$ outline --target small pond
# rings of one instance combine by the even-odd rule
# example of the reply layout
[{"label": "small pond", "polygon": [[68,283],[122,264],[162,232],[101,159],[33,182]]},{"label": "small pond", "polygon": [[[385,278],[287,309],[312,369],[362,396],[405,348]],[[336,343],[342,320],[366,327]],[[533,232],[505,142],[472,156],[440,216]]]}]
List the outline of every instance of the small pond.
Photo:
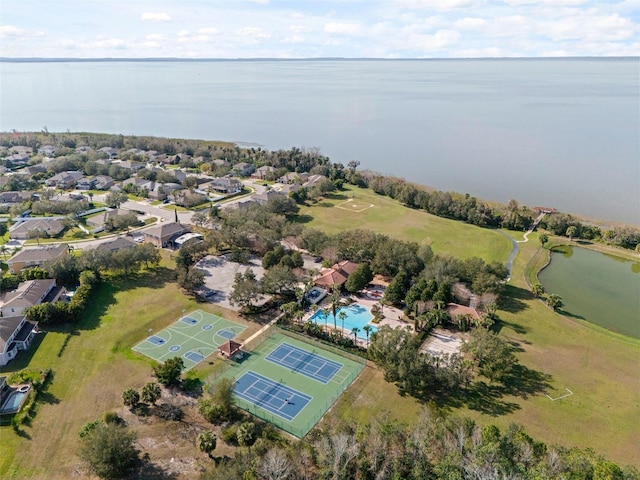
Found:
[{"label": "small pond", "polygon": [[612,331],[636,338],[640,338],[640,262],[628,260],[582,248],[560,247],[553,252],[551,264],[538,275],[547,292],[560,295],[564,303],[563,311],[568,315],[584,319]]}]

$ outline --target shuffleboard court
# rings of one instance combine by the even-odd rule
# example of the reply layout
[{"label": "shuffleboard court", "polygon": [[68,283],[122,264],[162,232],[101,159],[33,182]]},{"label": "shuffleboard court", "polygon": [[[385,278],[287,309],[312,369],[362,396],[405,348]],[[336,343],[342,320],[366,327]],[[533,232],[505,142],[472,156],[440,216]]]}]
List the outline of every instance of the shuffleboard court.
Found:
[{"label": "shuffleboard court", "polygon": [[170,326],[152,335],[133,347],[133,350],[160,362],[178,356],[182,358],[185,366],[185,370],[189,370],[209,356],[216,352],[219,346],[227,341],[235,338],[244,331],[246,327],[216,315],[201,310],[197,310],[180,318]]},{"label": "shuffleboard court", "polygon": [[297,347],[285,342],[276,347],[265,359],[271,362],[290,369],[294,372],[300,373],[320,382],[325,384],[329,382],[334,376],[344,365],[326,358],[314,352]]},{"label": "shuffleboard court", "polygon": [[234,394],[272,413],[289,421],[293,420],[298,414],[312,399],[312,397],[256,373],[252,371],[248,371],[241,377],[236,382],[234,386]]}]

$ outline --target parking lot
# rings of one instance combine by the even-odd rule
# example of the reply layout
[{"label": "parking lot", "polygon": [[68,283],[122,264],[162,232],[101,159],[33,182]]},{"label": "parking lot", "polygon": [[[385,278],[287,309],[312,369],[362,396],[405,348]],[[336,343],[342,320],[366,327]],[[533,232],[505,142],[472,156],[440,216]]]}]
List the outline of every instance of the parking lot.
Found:
[{"label": "parking lot", "polygon": [[[249,264],[241,264],[229,261],[226,256],[207,256],[195,265],[205,272],[203,296],[207,301],[235,311],[239,310],[240,306],[232,306],[229,302],[229,296],[231,293],[236,273],[245,273],[250,267],[259,281],[263,277],[264,271],[259,258],[252,258]],[[266,295],[260,295],[254,303],[255,305],[266,302],[270,297]]]}]

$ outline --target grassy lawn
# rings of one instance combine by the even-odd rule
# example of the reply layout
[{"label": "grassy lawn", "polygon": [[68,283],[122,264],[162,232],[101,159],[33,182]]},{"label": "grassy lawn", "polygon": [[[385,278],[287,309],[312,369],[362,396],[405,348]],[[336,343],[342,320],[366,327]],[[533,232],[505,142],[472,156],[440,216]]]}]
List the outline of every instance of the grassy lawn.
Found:
[{"label": "grassy lawn", "polygon": [[[190,311],[198,308],[222,315],[234,321],[246,323],[232,312],[222,311],[207,304],[200,304],[180,293],[173,280],[173,272],[164,267],[156,271],[107,282],[102,285],[88,315],[72,329],[58,328],[39,335],[32,349],[4,367],[3,372],[12,372],[27,367],[31,369],[52,368],[54,377],[31,425],[24,427],[26,434],[23,438],[17,436],[10,427],[1,427],[2,451],[0,458],[0,478],[70,478],[77,475],[78,461],[76,454],[79,445],[78,430],[87,422],[101,417],[105,411],[122,407],[121,393],[128,387],[140,388],[144,383],[151,381],[151,360],[131,351],[132,346],[147,336],[149,327],[157,331],[172,323],[181,316],[183,310]],[[193,370],[206,377],[213,367],[205,361]],[[251,335],[260,326],[252,323],[243,335]],[[165,424],[159,424],[157,437],[164,437],[160,429],[167,428]],[[59,355],[68,336],[68,342]]]},{"label": "grassy lawn", "polygon": [[510,241],[495,231],[435,216],[420,210],[409,209],[393,199],[375,194],[372,190],[348,186],[346,190],[309,206],[302,206],[298,216],[298,221],[312,227],[331,233],[355,229],[366,229],[385,234],[391,237],[431,245],[435,253],[446,254],[463,258],[480,257],[487,261],[506,261],[511,249]]},{"label": "grassy lawn", "polygon": [[[494,385],[484,385],[461,398],[437,399],[437,404],[451,414],[469,416],[481,424],[492,423],[505,429],[512,422],[523,424],[530,435],[551,445],[590,447],[597,453],[621,464],[630,464],[640,467],[637,437],[640,430],[640,377],[637,372],[640,361],[640,341],[614,334],[586,322],[564,317],[554,312],[527,290],[524,275],[525,268],[538,249],[539,243],[535,233],[528,243],[521,244],[503,306],[498,313],[501,319],[500,334],[514,345],[523,368],[521,376],[504,390]],[[331,415],[347,420],[367,421],[378,412],[388,412],[391,417],[406,422],[412,421],[421,406],[417,400],[399,396],[394,388],[385,382],[381,373],[369,366],[337,404]],[[545,394],[554,398],[567,393],[566,387],[575,393],[564,399],[552,401]]]}]

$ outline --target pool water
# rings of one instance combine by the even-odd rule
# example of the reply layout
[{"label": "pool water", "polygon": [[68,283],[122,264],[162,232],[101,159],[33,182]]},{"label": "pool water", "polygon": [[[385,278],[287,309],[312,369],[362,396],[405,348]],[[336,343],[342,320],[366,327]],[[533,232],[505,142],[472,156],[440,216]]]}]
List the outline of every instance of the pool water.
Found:
[{"label": "pool water", "polygon": [[[356,303],[351,305],[338,308],[336,316],[336,323],[338,327],[342,327],[342,322],[338,314],[343,311],[347,314],[347,316],[344,321],[344,328],[348,333],[354,328],[358,328],[361,330],[357,333],[357,337],[365,341],[367,337],[363,329],[364,325],[369,325],[371,328],[370,334],[377,331],[377,327],[369,323],[374,319],[369,308]],[[320,310],[311,316],[309,320],[319,324],[328,323],[332,325],[334,321],[333,316],[330,312],[325,323],[325,314]]]},{"label": "pool water", "polygon": [[9,396],[2,407],[1,411],[9,413],[17,411],[21,404],[24,398],[28,393],[28,392],[13,391]]}]

